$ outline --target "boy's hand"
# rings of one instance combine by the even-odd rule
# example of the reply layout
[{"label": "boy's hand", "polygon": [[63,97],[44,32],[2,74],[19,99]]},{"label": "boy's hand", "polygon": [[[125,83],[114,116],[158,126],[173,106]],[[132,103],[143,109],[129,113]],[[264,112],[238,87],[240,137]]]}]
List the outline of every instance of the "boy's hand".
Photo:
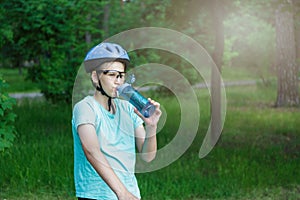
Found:
[{"label": "boy's hand", "polygon": [[160,109],[160,105],[159,103],[155,101],[150,98],[147,99],[151,102],[150,103],[154,105],[156,109],[155,110],[153,114],[148,118],[146,118],[135,108],[134,107],[134,112],[140,117],[142,118],[145,123],[146,126],[151,127],[156,127],[162,113]]}]

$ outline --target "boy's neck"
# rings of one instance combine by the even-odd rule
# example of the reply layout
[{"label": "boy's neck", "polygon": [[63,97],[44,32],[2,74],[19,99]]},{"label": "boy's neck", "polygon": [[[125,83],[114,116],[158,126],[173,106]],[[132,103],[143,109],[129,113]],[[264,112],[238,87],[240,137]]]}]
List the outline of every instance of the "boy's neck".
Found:
[{"label": "boy's neck", "polygon": [[[108,105],[108,101],[109,97],[106,96],[101,94],[102,93],[96,90],[94,94],[94,99],[107,110],[109,110]],[[114,102],[112,99],[112,107],[114,107]]]}]

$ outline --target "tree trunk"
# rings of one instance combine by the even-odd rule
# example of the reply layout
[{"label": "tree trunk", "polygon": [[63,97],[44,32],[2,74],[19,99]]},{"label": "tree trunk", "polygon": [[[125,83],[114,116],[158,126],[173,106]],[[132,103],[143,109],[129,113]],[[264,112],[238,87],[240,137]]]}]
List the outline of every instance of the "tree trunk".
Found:
[{"label": "tree trunk", "polygon": [[[85,39],[87,44],[90,44],[92,39],[92,37],[89,31],[86,31],[85,34]],[[91,14],[88,14],[86,19],[88,19],[86,20],[90,22],[91,20]]]},{"label": "tree trunk", "polygon": [[290,106],[299,106],[299,93],[298,74],[299,70],[296,61],[296,48],[295,33],[293,13],[292,11],[293,7],[291,0],[286,0],[279,5],[276,11],[275,17],[276,27],[276,59],[277,81],[278,82],[277,89],[277,98],[275,106],[277,107]]},{"label": "tree trunk", "polygon": [[110,9],[110,3],[107,3],[104,7],[104,11],[103,24],[104,38],[108,37],[109,35],[109,25]]},{"label": "tree trunk", "polygon": [[221,120],[221,75],[222,61],[224,50],[224,34],[223,15],[224,17],[223,7],[220,1],[216,0],[213,0],[213,12],[214,18],[213,22],[215,33],[215,46],[213,55],[213,59],[217,67],[212,69],[211,86],[211,122],[211,142],[215,142],[220,134],[222,121]]},{"label": "tree trunk", "polygon": [[[296,61],[298,69],[299,70],[300,70],[299,65],[300,67],[300,18],[299,14],[296,14],[294,17],[296,18],[294,19],[296,23],[295,26],[295,33],[296,49]],[[298,0],[294,0],[293,2],[295,10],[294,9],[294,13],[300,13],[300,2]]]}]

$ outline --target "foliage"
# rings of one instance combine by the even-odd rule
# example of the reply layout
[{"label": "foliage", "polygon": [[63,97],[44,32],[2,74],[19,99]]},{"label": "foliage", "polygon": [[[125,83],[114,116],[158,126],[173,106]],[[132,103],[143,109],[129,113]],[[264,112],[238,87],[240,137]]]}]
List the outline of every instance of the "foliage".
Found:
[{"label": "foliage", "polygon": [[[87,51],[87,46],[84,39],[85,35],[85,31],[89,31],[93,34],[98,34],[97,28],[92,28],[89,26],[83,26],[87,23],[86,16],[85,16],[92,6],[98,7],[100,1],[90,1],[87,3],[84,1],[69,1],[65,0],[53,1],[37,1],[33,0],[29,1],[17,0],[12,1],[4,1],[2,5],[6,12],[7,24],[12,24],[12,28],[13,36],[11,40],[6,40],[2,46],[2,56],[15,67],[22,67],[24,61],[33,61],[34,65],[29,70],[29,78],[33,81],[38,83],[41,90],[48,99],[54,102],[61,101],[69,102],[75,76],[85,51]],[[98,10],[93,13],[101,13]],[[79,23],[79,26],[74,25]]]},{"label": "foliage", "polygon": [[271,66],[273,65],[275,47],[274,43],[275,39],[275,31],[273,27],[268,23],[260,18],[250,13],[244,11],[250,8],[249,7],[245,7],[237,12],[231,14],[225,22],[226,30],[226,37],[227,51],[224,52],[226,61],[225,64],[231,66],[239,67],[242,66],[250,68],[263,78],[266,74],[270,73]]},{"label": "foliage", "polygon": [[[150,26],[156,22],[163,18],[165,6],[168,1],[163,1],[163,3],[158,3],[154,1],[141,2],[135,1],[120,6],[120,2],[116,1],[99,1],[95,0],[86,2],[82,0],[77,1],[61,0],[57,1],[13,0],[4,0],[2,4],[3,6],[1,17],[5,19],[7,18],[0,28],[4,29],[9,26],[7,33],[3,34],[4,37],[3,44],[1,44],[2,58],[13,67],[22,67],[24,61],[33,61],[34,65],[29,70],[29,78],[33,81],[38,83],[46,98],[54,102],[63,101],[70,102],[71,92],[76,74],[85,54],[90,47],[102,41],[108,36],[130,28],[135,28],[131,25],[141,25],[146,23]],[[110,30],[105,30],[106,23],[109,23]],[[108,13],[109,21],[102,20]],[[106,13],[105,6],[109,6],[110,10]],[[161,15],[158,20],[156,13]],[[155,13],[156,17],[149,17],[154,15]]]},{"label": "foliage", "polygon": [[0,126],[0,152],[7,148],[11,147],[15,138],[16,132],[14,124],[16,116],[14,112],[13,111],[13,107],[15,104],[15,99],[12,98],[8,96],[7,92],[5,91],[8,86],[4,79],[0,75]]},{"label": "foliage", "polygon": [[[50,101],[69,101],[73,83],[78,69],[86,53],[91,47],[116,34],[133,28],[154,26],[173,29],[189,35],[198,42],[211,54],[214,50],[214,40],[215,30],[212,13],[211,1],[207,0],[200,1],[196,0],[185,1],[175,0],[124,1],[94,0],[89,1],[81,0],[61,0],[51,1],[43,0],[39,1],[33,0],[2,0],[0,11],[0,33],[1,65],[8,67],[23,67],[25,60],[34,63],[29,72],[29,78],[40,85],[40,89]],[[243,1],[237,0],[225,0],[221,2],[225,12],[224,20],[225,30],[225,37],[224,66],[231,65],[235,67],[246,66],[250,68],[263,78],[270,72],[270,66],[273,66],[275,43],[274,20],[274,9],[280,0]],[[173,67],[189,79],[192,84],[198,81],[198,74],[188,63],[174,55],[151,50],[134,52],[132,56],[133,66],[138,66],[142,63],[154,61]],[[295,11],[299,10],[299,3],[295,2]],[[173,44],[167,45],[176,45],[176,40]],[[299,28],[299,23],[295,24]]]},{"label": "foliage", "polygon": [[166,9],[170,6],[171,2],[170,0],[163,0],[159,1],[153,0],[149,0],[147,1],[131,1],[127,3],[123,3],[120,7],[120,1],[110,1],[110,9],[109,32],[110,36],[118,33],[124,31],[135,28],[144,27],[149,27],[153,26],[158,27],[166,27],[167,23],[166,22]]}]

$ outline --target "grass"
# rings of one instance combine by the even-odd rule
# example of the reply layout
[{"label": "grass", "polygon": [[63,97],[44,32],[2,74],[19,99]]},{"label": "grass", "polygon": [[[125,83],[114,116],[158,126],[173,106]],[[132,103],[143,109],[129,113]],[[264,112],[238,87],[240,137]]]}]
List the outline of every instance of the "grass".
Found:
[{"label": "grass", "polygon": [[[300,129],[299,125],[300,113],[298,108],[292,108],[276,109],[271,106],[275,96],[274,87],[254,86],[227,88],[227,113],[223,133],[217,145],[204,159],[199,159],[198,154],[204,135],[208,127],[210,117],[209,112],[208,96],[204,90],[197,91],[201,112],[201,117],[198,133],[192,144],[180,158],[166,167],[153,172],[137,174],[142,195],[144,200],[172,199],[298,199],[300,194]],[[13,147],[0,155],[0,199],[74,199],[73,172],[73,146],[71,130],[71,105],[50,105],[43,101],[35,102],[25,100],[19,103],[14,109],[17,115],[16,126],[18,133],[17,139]],[[176,133],[180,119],[179,105],[176,99],[170,97],[159,99],[168,115],[166,122],[158,136],[159,147],[161,148],[170,142]]]},{"label": "grass", "polygon": [[[142,191],[148,191],[144,193],[145,199],[264,199],[298,199],[300,194],[300,188],[299,183],[300,174],[299,170],[300,164],[300,128],[298,127],[300,116],[299,109],[295,108],[279,109],[275,109],[270,106],[270,100],[274,94],[267,88],[252,86],[240,88],[240,87],[226,89],[227,93],[228,107],[226,121],[222,135],[217,145],[209,155],[203,159],[198,159],[198,152],[203,138],[201,133],[205,132],[209,118],[206,114],[201,121],[204,127],[200,127],[199,133],[193,144],[185,154],[178,160],[167,167],[161,170],[147,174],[145,179],[145,174],[140,175]],[[206,102],[205,95],[200,94],[202,102]],[[240,94],[237,99],[236,94]]]},{"label": "grass", "polygon": [[[276,86],[274,82],[270,82],[268,86],[260,84],[249,86],[226,88],[227,102],[227,109],[226,118],[222,135],[214,149],[204,159],[199,159],[198,153],[209,124],[210,116],[209,96],[205,90],[198,90],[197,94],[201,113],[198,132],[193,142],[181,157],[169,165],[156,171],[145,173],[138,173],[137,176],[143,199],[147,200],[174,199],[180,200],[205,199],[225,199],[229,200],[238,199],[299,199],[300,193],[300,130],[299,123],[300,115],[299,108],[273,108],[272,106],[276,98]],[[52,105],[40,100],[18,100],[18,105],[15,106],[14,111],[18,116],[15,123],[18,133],[17,138],[12,148],[0,153],[0,199],[18,200],[33,199],[51,200],[60,199],[74,200],[73,165],[73,145],[71,129],[71,105]],[[160,124],[161,130],[158,135],[158,147],[162,148],[173,140],[176,134],[180,123],[180,106],[177,100],[172,97],[160,98],[158,94],[154,97],[158,100],[167,114],[166,122]],[[36,85],[26,81],[24,82],[25,75],[21,76],[14,70],[0,69],[3,76],[11,86],[9,92],[38,91]],[[256,75],[243,69],[229,70],[223,69],[225,80],[238,80],[250,77],[255,79]]]},{"label": "grass", "polygon": [[252,69],[250,70],[246,68],[238,67],[227,67],[227,66],[222,68],[222,77],[224,81],[229,81],[246,80],[256,80],[260,78],[258,74]]},{"label": "grass", "polygon": [[36,83],[32,83],[29,79],[28,81],[26,77],[27,75],[27,70],[25,69],[24,68],[22,74],[19,74],[18,70],[15,69],[3,68],[0,67],[0,74],[9,85],[10,86],[7,91],[7,92],[11,93],[22,92],[37,92],[39,91],[38,86]]},{"label": "grass", "polygon": [[14,146],[6,152],[1,155],[1,192],[0,199],[5,197],[3,193],[8,192],[14,194],[23,194],[27,195],[39,193],[51,194],[51,191],[72,191],[72,162],[71,160],[73,151],[72,148],[72,137],[70,133],[70,108],[63,106],[48,105],[44,102],[33,103],[28,101],[22,103],[14,109],[18,117],[16,120],[16,127],[18,131],[17,140]]}]

